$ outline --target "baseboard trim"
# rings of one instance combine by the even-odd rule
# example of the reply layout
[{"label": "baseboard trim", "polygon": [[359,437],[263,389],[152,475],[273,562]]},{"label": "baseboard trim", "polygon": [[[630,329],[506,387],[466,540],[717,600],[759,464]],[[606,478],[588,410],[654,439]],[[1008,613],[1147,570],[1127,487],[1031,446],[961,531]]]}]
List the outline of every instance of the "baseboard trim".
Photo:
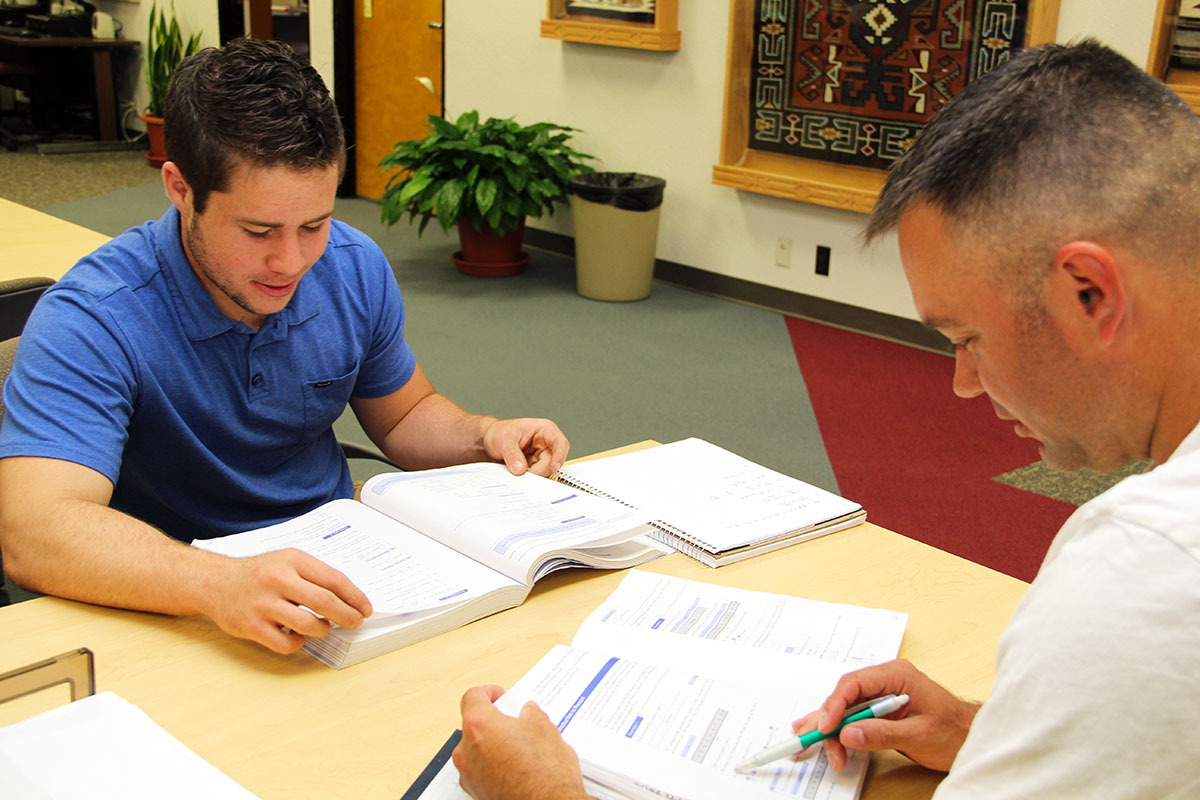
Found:
[{"label": "baseboard trim", "polygon": [[[953,351],[944,337],[913,320],[800,293],[789,291],[715,273],[662,259],[656,259],[654,278],[680,287],[796,317],[818,322],[943,354],[949,354]],[[574,238],[557,233],[526,227],[525,242],[527,246],[566,257],[575,257]]]}]

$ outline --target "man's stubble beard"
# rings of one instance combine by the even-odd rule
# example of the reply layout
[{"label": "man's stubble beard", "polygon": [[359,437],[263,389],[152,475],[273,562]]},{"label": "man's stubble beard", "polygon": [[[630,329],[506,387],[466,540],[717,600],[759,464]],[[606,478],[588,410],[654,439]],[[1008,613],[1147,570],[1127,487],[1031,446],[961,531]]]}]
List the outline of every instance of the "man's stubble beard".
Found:
[{"label": "man's stubble beard", "polygon": [[261,315],[265,313],[254,308],[246,297],[222,279],[211,269],[203,239],[196,222],[196,216],[192,215],[185,235],[194,268],[203,275],[206,280],[214,286],[241,309],[253,315]]}]

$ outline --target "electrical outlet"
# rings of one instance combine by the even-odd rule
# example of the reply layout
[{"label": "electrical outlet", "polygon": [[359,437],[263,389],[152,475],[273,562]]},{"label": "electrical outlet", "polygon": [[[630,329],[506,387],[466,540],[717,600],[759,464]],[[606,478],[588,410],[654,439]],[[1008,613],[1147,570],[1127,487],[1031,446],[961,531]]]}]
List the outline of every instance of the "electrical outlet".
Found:
[{"label": "electrical outlet", "polygon": [[825,276],[829,276],[829,264],[831,251],[829,247],[818,245],[816,248],[815,271],[817,275]]},{"label": "electrical outlet", "polygon": [[777,266],[784,267],[790,267],[792,240],[787,237],[778,237],[775,255],[775,262]]}]

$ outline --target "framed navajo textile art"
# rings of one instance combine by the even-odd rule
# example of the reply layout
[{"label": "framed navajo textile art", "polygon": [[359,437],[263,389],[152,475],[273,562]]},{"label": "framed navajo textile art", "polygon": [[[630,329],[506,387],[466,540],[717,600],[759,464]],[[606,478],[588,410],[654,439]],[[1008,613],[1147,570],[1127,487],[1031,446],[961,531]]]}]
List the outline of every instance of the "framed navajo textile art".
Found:
[{"label": "framed navajo textile art", "polygon": [[870,211],[890,165],[901,155],[931,116],[972,80],[1004,63],[1016,49],[1054,40],[1059,0],[732,0],[721,161],[712,170],[715,184],[863,212]]}]

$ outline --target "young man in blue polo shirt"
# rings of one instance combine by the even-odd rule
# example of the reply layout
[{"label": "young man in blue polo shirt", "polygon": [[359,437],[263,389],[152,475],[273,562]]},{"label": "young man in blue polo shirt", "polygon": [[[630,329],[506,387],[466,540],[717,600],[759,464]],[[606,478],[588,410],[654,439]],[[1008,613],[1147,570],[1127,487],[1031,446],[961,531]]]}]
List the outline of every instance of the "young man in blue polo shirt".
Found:
[{"label": "young man in blue polo shirt", "polygon": [[228,632],[285,653],[298,649],[306,636],[324,636],[331,622],[354,629],[372,612],[365,596],[340,573],[303,553],[286,551],[233,560],[188,547],[185,542],[273,524],[354,492],[347,464],[330,426],[349,403],[369,437],[397,464],[413,469],[488,459],[547,476],[565,460],[569,443],[554,423],[543,419],[500,420],[466,413],[431,387],[403,336],[403,306],[395,279],[381,250],[363,234],[331,218],[345,155],[341,126],[331,98],[317,73],[280,43],[242,40],[197,54],[178,69],[167,103],[167,161],[161,172],[171,207],[162,218],[126,232],[81,261],[45,294],[26,326],[5,396],[7,415],[0,433],[0,538],[5,568],[15,581],[37,591],[102,604],[176,614],[205,614]]}]

